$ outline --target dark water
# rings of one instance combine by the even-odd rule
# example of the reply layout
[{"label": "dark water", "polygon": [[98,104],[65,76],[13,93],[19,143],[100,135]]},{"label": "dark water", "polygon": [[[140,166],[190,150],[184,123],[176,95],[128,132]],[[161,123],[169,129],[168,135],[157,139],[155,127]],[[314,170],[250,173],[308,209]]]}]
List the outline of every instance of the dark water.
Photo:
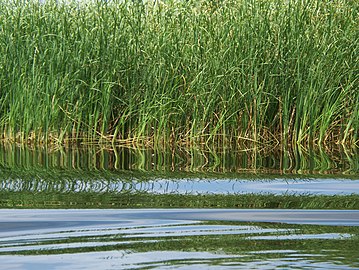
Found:
[{"label": "dark water", "polygon": [[125,149],[106,151],[102,149],[31,149],[6,146],[0,150],[0,269],[346,269],[359,269],[359,187],[358,158],[356,152],[341,152],[334,155],[316,152],[297,155],[293,153],[275,153],[269,154],[202,151],[166,152],[142,151]]}]

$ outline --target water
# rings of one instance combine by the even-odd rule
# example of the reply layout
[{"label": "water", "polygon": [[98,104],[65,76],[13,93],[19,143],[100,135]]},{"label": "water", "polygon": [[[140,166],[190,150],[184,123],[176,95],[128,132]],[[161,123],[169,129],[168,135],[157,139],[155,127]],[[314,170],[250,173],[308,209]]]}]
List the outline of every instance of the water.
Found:
[{"label": "water", "polygon": [[359,269],[359,181],[357,153],[330,156],[324,153],[314,153],[311,157],[282,154],[263,156],[252,153],[210,152],[193,151],[181,153],[161,153],[123,149],[118,152],[95,149],[66,149],[58,150],[17,148],[8,146],[0,149],[0,269],[218,269]]},{"label": "water", "polygon": [[[254,268],[269,269],[273,267],[304,269],[308,267],[347,269],[356,269],[359,265],[356,247],[358,243],[359,223],[359,211],[263,210],[185,209],[158,209],[66,210],[1,210],[0,255],[3,269],[146,269],[154,267],[160,269],[213,269],[249,269]],[[307,223],[316,225],[303,225]]]},{"label": "water", "polygon": [[334,269],[357,269],[359,265],[357,245],[359,244],[359,211],[301,210],[272,210],[172,209],[50,210],[1,210],[0,256],[3,269],[147,269],[151,268],[166,269],[254,269],[292,268],[299,269],[311,268]]}]

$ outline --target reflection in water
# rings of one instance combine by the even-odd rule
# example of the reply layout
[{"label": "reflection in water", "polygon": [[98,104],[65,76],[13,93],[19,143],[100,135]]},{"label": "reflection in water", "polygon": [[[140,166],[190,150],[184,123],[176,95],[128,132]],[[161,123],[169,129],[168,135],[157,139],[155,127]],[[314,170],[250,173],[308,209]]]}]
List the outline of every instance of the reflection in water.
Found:
[{"label": "reflection in water", "polygon": [[57,149],[17,147],[13,145],[0,145],[0,165],[6,168],[19,167],[38,167],[74,169],[90,169],[122,170],[169,171],[204,172],[249,172],[282,173],[335,173],[356,174],[359,170],[359,156],[356,148],[350,149],[339,149],[308,151],[295,149],[291,151],[257,152],[253,150],[239,151],[234,148],[224,149],[211,149],[207,148],[201,149],[194,148],[173,150],[161,149],[99,148],[89,147],[61,148]]},{"label": "reflection in water", "polygon": [[[306,269],[321,268],[356,269],[359,265],[355,247],[359,244],[359,227],[351,227],[300,225],[287,225],[279,223],[257,223],[234,221],[244,214],[250,220],[261,215],[257,211],[215,210],[140,210],[0,210],[2,218],[0,222],[0,257],[3,269],[44,269],[146,269],[154,267],[160,269],[184,268],[189,269],[223,269],[223,267],[237,269],[271,269],[275,266],[285,268]],[[267,215],[286,221],[290,212],[280,213],[271,210],[266,212]],[[318,224],[325,224],[325,218],[330,212],[320,211],[316,214],[323,216],[323,221],[317,220]],[[25,227],[23,222],[30,222],[39,226]],[[303,215],[310,215],[309,211],[299,211]],[[349,215],[359,215],[359,211],[354,211]],[[333,220],[341,221],[334,215]]]},{"label": "reflection in water", "polygon": [[[6,146],[0,149],[0,209],[0,219],[0,251],[1,269],[152,269],[305,269],[359,269],[357,250],[359,242],[359,201],[358,156],[356,152],[339,152],[329,156],[325,151],[311,152],[298,151],[274,153],[242,152],[226,150],[219,151],[191,149],[176,151],[133,150],[120,148],[108,150],[88,148],[61,149],[50,151],[46,149],[31,149]],[[311,211],[297,209],[321,209]]]},{"label": "reflection in water", "polygon": [[133,176],[132,180],[121,177],[117,178],[113,176],[115,178],[105,179],[107,178],[86,180],[66,178],[57,181],[53,181],[42,179],[21,179],[17,178],[13,179],[5,179],[0,182],[0,191],[15,192],[54,192],[58,193],[63,192],[84,193],[84,192],[107,193],[115,194],[124,193],[170,194],[197,195],[220,194],[226,195],[257,194],[288,195],[344,195],[359,194],[359,181],[350,179],[336,179],[328,178],[324,179],[308,178],[287,179],[283,178],[263,179],[226,179],[210,178],[206,179],[200,178],[177,178],[171,179],[153,178],[147,179]]},{"label": "reflection in water", "polygon": [[[357,269],[357,265],[342,264],[340,259],[325,261],[330,256],[321,254],[302,254],[294,250],[282,251],[274,248],[271,253],[259,254],[242,253],[237,256],[205,251],[156,251],[134,252],[130,250],[105,251],[101,252],[96,251],[90,254],[86,253],[74,254],[66,254],[46,256],[1,256],[2,264],[7,269],[19,270],[28,269],[87,269],[91,270],[104,269],[192,269],[200,270],[213,269],[318,269]],[[11,261],[16,258],[17,263],[15,267]],[[252,244],[248,242],[245,244]]]},{"label": "reflection in water", "polygon": [[133,208],[149,207],[153,208],[184,207],[196,208],[200,207],[221,208],[302,208],[313,209],[317,208],[328,209],[359,209],[359,181],[353,176],[346,178],[342,175],[338,178],[334,175],[315,176],[295,175],[261,175],[235,174],[199,174],[180,172],[159,173],[159,172],[88,170],[70,170],[33,168],[35,169],[13,168],[0,171],[0,207],[11,208]]}]

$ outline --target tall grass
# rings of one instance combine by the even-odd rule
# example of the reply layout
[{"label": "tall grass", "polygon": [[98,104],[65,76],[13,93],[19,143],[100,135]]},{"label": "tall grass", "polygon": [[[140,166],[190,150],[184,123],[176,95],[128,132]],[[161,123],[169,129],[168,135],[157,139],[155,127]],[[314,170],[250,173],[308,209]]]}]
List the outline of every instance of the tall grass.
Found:
[{"label": "tall grass", "polygon": [[359,144],[359,61],[358,56],[359,36],[357,16],[359,9],[359,2],[347,0],[321,1],[242,0],[141,2],[137,1],[84,2],[58,3],[51,0],[41,4],[36,1],[26,2],[2,1],[0,13],[0,129],[7,140],[36,143],[96,142],[158,144],[191,144],[195,143],[229,145],[233,144],[266,146],[289,145],[327,145],[333,143],[352,145]]}]

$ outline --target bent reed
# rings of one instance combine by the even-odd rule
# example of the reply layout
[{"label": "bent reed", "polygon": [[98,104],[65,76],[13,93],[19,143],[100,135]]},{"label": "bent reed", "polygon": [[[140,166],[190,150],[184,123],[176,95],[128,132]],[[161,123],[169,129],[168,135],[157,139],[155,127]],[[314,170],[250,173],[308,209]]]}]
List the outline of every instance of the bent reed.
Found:
[{"label": "bent reed", "polygon": [[298,145],[302,146],[340,144],[348,146],[358,145],[359,126],[358,51],[359,41],[357,16],[359,8],[359,1],[342,0],[324,1],[295,0],[284,1],[280,0],[166,1],[162,2],[120,1],[71,2],[61,3],[49,0],[42,4],[37,1],[2,1],[0,13],[0,129],[4,140],[35,144],[100,143],[143,145],[187,145],[198,144],[278,146]]}]

